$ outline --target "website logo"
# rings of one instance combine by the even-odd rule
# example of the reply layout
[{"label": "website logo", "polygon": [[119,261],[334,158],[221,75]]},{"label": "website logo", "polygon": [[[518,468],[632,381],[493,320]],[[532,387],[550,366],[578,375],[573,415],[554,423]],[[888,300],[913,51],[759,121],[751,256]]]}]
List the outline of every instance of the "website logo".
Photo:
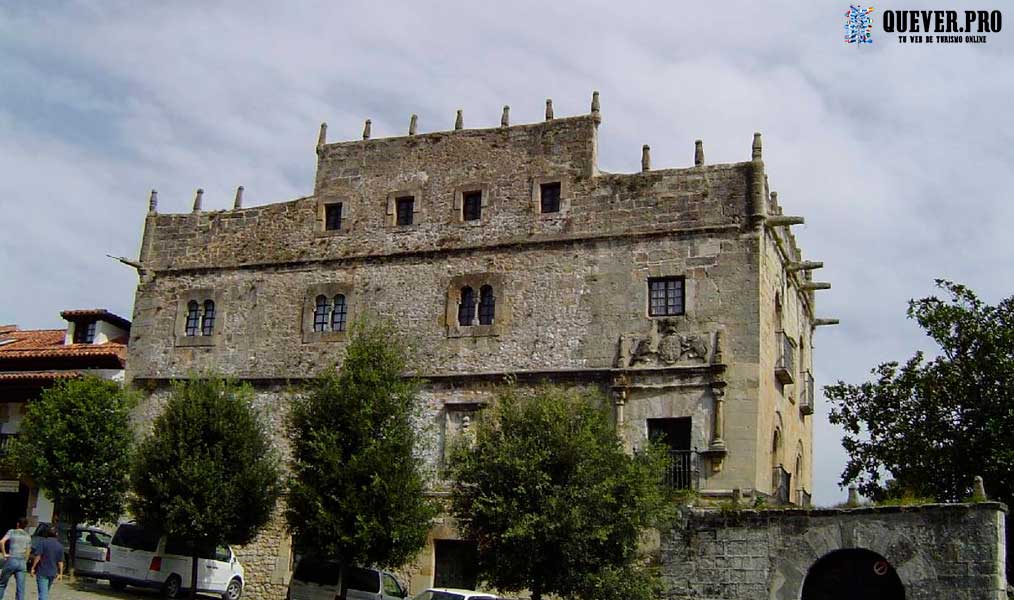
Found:
[{"label": "website logo", "polygon": [[845,13],[845,42],[851,44],[873,44],[872,33],[873,20],[871,16],[874,8],[851,5]]}]

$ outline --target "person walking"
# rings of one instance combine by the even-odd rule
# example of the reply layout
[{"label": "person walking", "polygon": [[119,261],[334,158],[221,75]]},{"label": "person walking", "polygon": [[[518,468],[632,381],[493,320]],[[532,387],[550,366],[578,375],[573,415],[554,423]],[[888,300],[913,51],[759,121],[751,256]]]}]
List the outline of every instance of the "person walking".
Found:
[{"label": "person walking", "polygon": [[48,600],[50,588],[54,580],[62,580],[64,567],[64,549],[57,539],[57,531],[52,528],[45,533],[45,537],[39,541],[35,549],[35,555],[31,570],[37,581],[38,595],[38,600]]},{"label": "person walking", "polygon": [[[31,537],[25,529],[27,525],[27,519],[23,517],[17,520],[15,528],[8,530],[0,540],[0,548],[3,552],[4,560],[3,566],[0,572],[0,600],[3,599],[9,579],[13,574],[16,584],[16,600],[24,600],[25,596],[26,563],[31,544]],[[9,541],[9,552],[7,545]]]}]

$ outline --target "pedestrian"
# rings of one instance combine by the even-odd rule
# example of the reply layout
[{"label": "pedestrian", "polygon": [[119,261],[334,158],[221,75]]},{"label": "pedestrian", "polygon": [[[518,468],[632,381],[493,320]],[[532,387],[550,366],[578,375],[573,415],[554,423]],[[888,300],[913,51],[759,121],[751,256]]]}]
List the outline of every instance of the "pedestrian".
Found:
[{"label": "pedestrian", "polygon": [[[3,599],[9,579],[13,574],[16,582],[16,600],[24,600],[25,592],[26,562],[31,545],[31,537],[25,529],[27,525],[27,519],[23,517],[17,520],[15,528],[8,530],[0,540],[0,548],[3,552],[4,562],[0,575],[0,600]],[[9,552],[7,545],[9,541]]]},{"label": "pedestrian", "polygon": [[50,528],[43,539],[39,541],[35,549],[36,554],[31,569],[32,574],[36,576],[39,600],[48,600],[50,588],[54,580],[62,580],[64,567],[64,549],[57,539],[57,532],[54,528]]}]

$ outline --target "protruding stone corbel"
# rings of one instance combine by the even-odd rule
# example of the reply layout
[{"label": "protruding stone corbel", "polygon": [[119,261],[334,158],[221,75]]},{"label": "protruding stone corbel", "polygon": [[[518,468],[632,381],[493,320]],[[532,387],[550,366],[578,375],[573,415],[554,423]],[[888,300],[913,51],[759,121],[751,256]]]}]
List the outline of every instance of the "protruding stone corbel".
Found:
[{"label": "protruding stone corbel", "polygon": [[807,281],[801,283],[799,287],[803,290],[808,291],[822,290],[831,289],[831,283],[827,282],[817,282]]},{"label": "protruding stone corbel", "polygon": [[789,272],[805,271],[823,268],[823,262],[817,261],[802,261],[800,262],[791,262],[786,265],[785,269]]},{"label": "protruding stone corbel", "polygon": [[371,138],[372,130],[372,122],[370,119],[366,119],[364,125],[362,136],[362,140],[368,140]]},{"label": "protruding stone corbel", "polygon": [[318,153],[322,147],[326,145],[327,131],[327,122],[321,122],[320,126],[317,144],[317,146]]},{"label": "protruding stone corbel", "polygon": [[456,110],[456,115],[454,127],[455,130],[459,130],[463,129],[463,110],[461,109]]},{"label": "protruding stone corbel", "polygon": [[417,129],[418,116],[416,114],[412,114],[410,118],[410,122],[409,126],[408,135],[412,136],[416,135]]},{"label": "protruding stone corbel", "polygon": [[593,91],[591,103],[591,114],[597,123],[601,122],[600,106],[599,91]]},{"label": "protruding stone corbel", "polygon": [[158,199],[158,194],[157,190],[153,189],[150,191],[149,204],[148,212],[151,214],[157,213]]},{"label": "protruding stone corbel", "polygon": [[200,212],[202,209],[202,205],[204,190],[199,188],[196,192],[193,205],[193,212]]},{"label": "protruding stone corbel", "polygon": [[502,113],[501,122],[501,127],[509,127],[509,113],[510,109],[509,105],[504,105]]},{"label": "protruding stone corbel", "polygon": [[703,146],[703,140],[695,140],[695,147],[694,162],[695,166],[700,166],[704,165],[705,161]]},{"label": "protruding stone corbel", "polygon": [[773,215],[767,217],[765,224],[770,228],[785,226],[800,225],[805,223],[805,218],[801,216]]},{"label": "protruding stone corbel", "polygon": [[545,120],[548,121],[553,119],[554,115],[552,99],[547,99],[546,101],[545,116]]},{"label": "protruding stone corbel", "polygon": [[650,146],[646,144],[642,146],[641,167],[642,172],[646,172],[651,169]]},{"label": "protruding stone corbel", "polygon": [[119,257],[107,254],[106,256],[122,263],[135,269],[140,273],[144,271],[144,267],[140,262],[124,257]]},{"label": "protruding stone corbel", "polygon": [[237,187],[233,209],[238,209],[242,208],[242,202],[243,198],[244,186],[241,185]]},{"label": "protruding stone corbel", "polygon": [[839,325],[840,320],[836,318],[817,318],[812,321],[812,326],[815,327],[826,326]]}]

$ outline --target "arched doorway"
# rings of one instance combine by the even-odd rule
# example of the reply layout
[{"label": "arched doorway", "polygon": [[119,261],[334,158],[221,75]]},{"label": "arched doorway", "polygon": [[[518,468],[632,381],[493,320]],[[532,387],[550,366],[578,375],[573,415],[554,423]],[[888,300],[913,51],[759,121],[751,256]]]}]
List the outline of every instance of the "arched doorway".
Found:
[{"label": "arched doorway", "polygon": [[905,596],[903,585],[894,568],[886,559],[874,552],[862,549],[846,549],[832,552],[819,559],[809,570],[803,585],[802,600],[854,600],[860,598],[864,600],[904,600]]}]

